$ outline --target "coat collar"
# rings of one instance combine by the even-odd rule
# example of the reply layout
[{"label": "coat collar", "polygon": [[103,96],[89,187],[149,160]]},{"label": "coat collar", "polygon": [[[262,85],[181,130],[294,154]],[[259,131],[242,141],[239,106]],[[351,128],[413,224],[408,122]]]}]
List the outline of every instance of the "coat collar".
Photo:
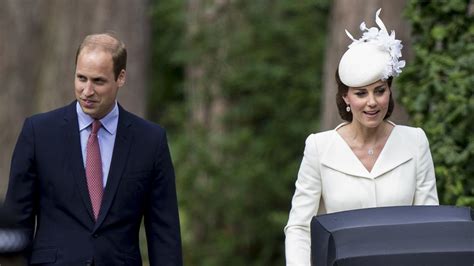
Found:
[{"label": "coat collar", "polygon": [[[76,101],[74,101],[64,109],[64,118],[63,123],[65,138],[65,142],[70,146],[67,150],[68,153],[66,157],[68,158],[69,164],[71,168],[73,176],[80,193],[82,201],[87,212],[89,216],[89,219],[93,219],[93,214],[92,207],[88,192],[87,183],[85,176],[85,171],[82,156],[80,139],[78,118],[76,110]],[[88,224],[88,219],[84,224]]]},{"label": "coat collar", "polygon": [[[133,117],[130,113],[123,109],[119,103],[119,119],[117,127],[117,134],[114,146],[108,179],[104,192],[101,209],[97,221],[94,226],[94,232],[102,224],[110,208],[114,198],[127,161],[133,137],[132,131]],[[72,148],[68,149],[70,164],[72,166],[74,178],[80,192],[82,200],[91,220],[94,220],[93,216],[92,207],[89,196],[83,163],[80,143],[79,128],[77,114],[75,107],[77,102],[75,101],[65,108],[63,127],[65,127],[66,140]]]},{"label": "coat collar", "polygon": [[412,147],[413,144],[406,142],[405,138],[401,131],[399,126],[395,126],[392,131],[371,172],[368,171],[336,130],[333,130],[333,136],[321,157],[321,164],[340,172],[355,176],[374,179],[380,176],[413,158]]},{"label": "coat collar", "polygon": [[104,191],[101,208],[94,229],[95,232],[104,221],[106,217],[114,199],[127,162],[130,151],[131,144],[133,140],[132,127],[133,116],[119,105],[119,119],[117,127],[117,134],[114,146],[108,179]]}]

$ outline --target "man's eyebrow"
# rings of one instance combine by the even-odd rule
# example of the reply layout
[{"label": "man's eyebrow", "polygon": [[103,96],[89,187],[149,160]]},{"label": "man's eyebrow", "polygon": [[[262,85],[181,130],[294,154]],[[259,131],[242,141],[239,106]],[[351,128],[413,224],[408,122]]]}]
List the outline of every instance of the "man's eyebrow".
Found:
[{"label": "man's eyebrow", "polygon": [[91,79],[95,81],[103,81],[108,80],[106,78],[102,76],[97,76],[99,77],[92,77]]}]

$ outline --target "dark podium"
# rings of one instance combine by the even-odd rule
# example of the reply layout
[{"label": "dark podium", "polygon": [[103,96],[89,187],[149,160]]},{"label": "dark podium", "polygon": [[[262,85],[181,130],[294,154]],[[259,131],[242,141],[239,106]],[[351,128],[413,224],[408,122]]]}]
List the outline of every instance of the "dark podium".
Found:
[{"label": "dark podium", "polygon": [[474,266],[474,212],[468,207],[440,206],[404,206],[402,207],[391,207],[375,208],[347,211],[313,217],[311,224],[311,261],[313,266],[354,266],[358,265],[369,266],[377,265],[390,266],[400,265],[407,266],[415,265],[444,266]]}]

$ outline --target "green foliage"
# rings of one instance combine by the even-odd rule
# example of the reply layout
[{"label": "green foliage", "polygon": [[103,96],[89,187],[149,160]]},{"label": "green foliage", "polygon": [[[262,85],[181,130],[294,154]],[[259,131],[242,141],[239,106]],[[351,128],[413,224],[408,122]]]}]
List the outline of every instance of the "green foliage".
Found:
[{"label": "green foliage", "polygon": [[[149,116],[162,124],[168,129],[177,178],[182,224],[185,264],[193,265],[284,265],[284,239],[283,228],[286,223],[296,176],[306,136],[318,128],[321,77],[329,2],[325,0],[304,0],[296,1],[274,0],[248,1],[230,1],[215,22],[199,25],[200,31],[191,38],[185,31],[186,7],[183,0],[157,1],[153,5],[153,87],[150,93]],[[192,124],[192,105],[196,100],[205,105],[211,105],[218,99],[224,102],[223,112],[218,114],[219,130],[211,131],[205,125],[200,127]],[[205,69],[205,75],[199,82],[205,85],[205,90],[198,100],[189,94],[185,72],[190,65],[199,65]],[[218,88],[217,92],[212,90],[213,86]]]},{"label": "green foliage", "polygon": [[183,81],[184,77],[183,62],[179,57],[184,45],[184,33],[185,29],[183,13],[185,6],[185,1],[181,0],[163,1],[156,0],[151,6],[152,30],[152,45],[151,49],[152,53],[150,75],[151,79],[150,81],[151,85],[148,93],[147,116],[153,120],[159,118],[159,123],[165,125],[168,130],[175,130],[181,127],[182,123],[185,119],[185,111],[182,107],[184,98]]},{"label": "green foliage", "polygon": [[412,117],[414,124],[425,129],[429,138],[434,161],[440,199],[442,204],[464,205],[474,207],[474,122],[473,118],[474,108],[474,20],[473,13],[469,9],[469,1],[462,0],[450,1],[425,1],[411,0],[407,8],[406,13],[412,23],[413,31],[415,57],[413,62],[408,62],[408,66],[402,75],[399,81],[401,100]]}]

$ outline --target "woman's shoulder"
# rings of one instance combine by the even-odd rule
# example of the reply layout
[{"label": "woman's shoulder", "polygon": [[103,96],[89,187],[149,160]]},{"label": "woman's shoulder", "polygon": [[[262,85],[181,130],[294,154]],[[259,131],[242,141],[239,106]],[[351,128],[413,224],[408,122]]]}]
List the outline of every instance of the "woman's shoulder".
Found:
[{"label": "woman's shoulder", "polygon": [[314,147],[318,149],[319,150],[325,150],[327,145],[332,142],[338,133],[333,129],[334,130],[329,130],[318,132],[313,133],[308,136],[305,143],[307,147]]},{"label": "woman's shoulder", "polygon": [[324,145],[330,143],[335,137],[336,139],[338,134],[337,131],[338,129],[350,123],[346,122],[343,122],[337,126],[333,129],[320,131],[321,132],[316,132],[309,135],[306,140],[306,143],[310,142],[314,142],[320,145]]},{"label": "woman's shoulder", "polygon": [[424,131],[423,129],[419,127],[415,127],[404,125],[397,125],[393,124],[395,129],[401,134],[402,134],[407,137],[411,137],[418,138],[426,136]]},{"label": "woman's shoulder", "polygon": [[317,140],[322,141],[326,141],[326,140],[334,138],[338,133],[337,132],[338,129],[348,124],[348,122],[344,122],[340,124],[333,129],[327,130],[322,131],[313,133],[309,135],[307,139],[309,139],[317,141]]},{"label": "woman's shoulder", "polygon": [[394,128],[395,133],[396,131],[396,136],[393,137],[399,142],[397,143],[407,143],[408,145],[416,150],[423,146],[425,146],[429,145],[429,142],[427,137],[426,134],[422,128],[403,125],[396,125]]},{"label": "woman's shoulder", "polygon": [[312,133],[307,137],[307,141],[309,139],[316,141],[323,140],[330,138],[331,138],[336,134],[337,134],[335,130],[333,129],[331,130],[329,130],[317,132]]}]

